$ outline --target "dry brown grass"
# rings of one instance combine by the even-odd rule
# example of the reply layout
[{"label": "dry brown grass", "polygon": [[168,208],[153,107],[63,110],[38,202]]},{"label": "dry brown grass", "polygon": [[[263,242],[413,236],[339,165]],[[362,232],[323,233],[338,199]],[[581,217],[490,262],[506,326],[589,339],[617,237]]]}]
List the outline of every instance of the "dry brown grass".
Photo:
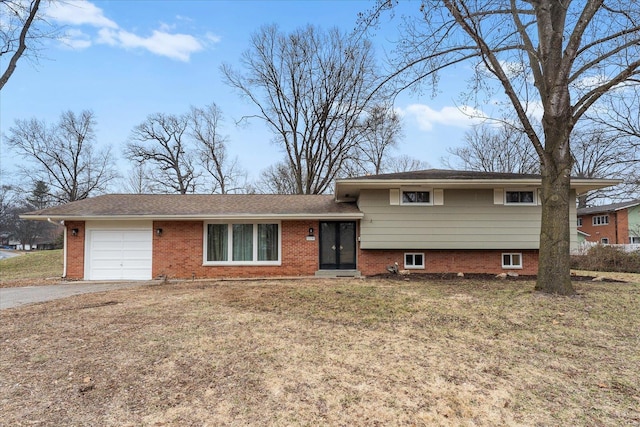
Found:
[{"label": "dry brown grass", "polygon": [[539,425],[579,425],[602,426],[640,424],[640,283],[575,283],[580,295],[570,298],[548,296],[532,292],[533,282],[481,282],[468,279],[450,281],[416,280],[404,281],[379,279],[216,282],[186,282],[89,295],[3,311],[0,329],[0,425],[198,426],[203,425],[431,425],[454,426]]}]

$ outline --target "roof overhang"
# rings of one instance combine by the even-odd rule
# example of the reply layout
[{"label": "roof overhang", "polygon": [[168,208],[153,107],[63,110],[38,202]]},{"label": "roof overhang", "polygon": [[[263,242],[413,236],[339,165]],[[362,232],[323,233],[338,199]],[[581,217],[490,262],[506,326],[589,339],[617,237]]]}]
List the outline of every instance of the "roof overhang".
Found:
[{"label": "roof overhang", "polygon": [[283,220],[355,220],[363,218],[364,214],[360,212],[356,213],[331,213],[315,214],[311,213],[293,214],[236,214],[214,215],[116,215],[20,215],[19,218],[27,220],[50,221],[138,221],[144,220],[165,221],[211,221],[234,220],[240,221]]},{"label": "roof overhang", "polygon": [[[362,190],[369,190],[408,187],[416,187],[450,189],[480,189],[503,188],[541,188],[541,178],[524,178],[520,179],[406,179],[344,179],[336,181],[335,194],[337,202],[355,201]],[[579,195],[587,192],[620,184],[623,180],[609,179],[583,179],[577,178],[571,180],[571,187]]]}]

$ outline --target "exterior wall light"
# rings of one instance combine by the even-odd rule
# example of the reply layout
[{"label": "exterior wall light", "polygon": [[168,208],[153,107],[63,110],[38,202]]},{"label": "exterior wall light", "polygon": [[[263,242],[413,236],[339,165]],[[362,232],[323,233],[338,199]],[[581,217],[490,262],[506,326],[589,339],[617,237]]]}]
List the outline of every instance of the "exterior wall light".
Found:
[{"label": "exterior wall light", "polygon": [[79,232],[79,229],[78,228],[75,228],[71,229],[71,232],[72,236],[77,236]]},{"label": "exterior wall light", "polygon": [[163,229],[162,228],[158,228],[154,231],[156,231],[156,235],[159,236],[161,236],[163,232]]}]

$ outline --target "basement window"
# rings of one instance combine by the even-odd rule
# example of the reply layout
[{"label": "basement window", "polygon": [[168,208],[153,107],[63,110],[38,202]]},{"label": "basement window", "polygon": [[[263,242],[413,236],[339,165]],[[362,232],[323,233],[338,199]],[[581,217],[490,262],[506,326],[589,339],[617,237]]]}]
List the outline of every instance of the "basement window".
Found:
[{"label": "basement window", "polygon": [[522,253],[502,253],[502,269],[523,269],[522,262]]},{"label": "basement window", "polygon": [[404,269],[425,269],[424,260],[424,253],[404,253]]}]

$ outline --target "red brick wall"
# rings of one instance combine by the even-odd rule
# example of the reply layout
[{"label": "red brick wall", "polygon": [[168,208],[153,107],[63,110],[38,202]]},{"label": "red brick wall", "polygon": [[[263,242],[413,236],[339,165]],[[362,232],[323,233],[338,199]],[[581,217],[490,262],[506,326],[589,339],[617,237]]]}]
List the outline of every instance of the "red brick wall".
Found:
[{"label": "red brick wall", "polygon": [[[388,272],[385,267],[398,263],[400,269],[404,268],[404,252],[424,253],[425,259],[425,269],[410,270],[416,273],[486,273],[495,274],[512,271],[522,275],[537,275],[538,261],[538,250],[406,250],[360,250],[359,263],[359,269],[363,275],[374,275]],[[522,253],[523,269],[502,269],[502,253]]]},{"label": "red brick wall", "polygon": [[[153,258],[152,277],[166,276],[170,278],[193,278],[250,277],[281,276],[306,276],[313,275],[318,268],[318,221],[285,221],[281,223],[282,246],[281,266],[203,266],[203,223],[199,221],[154,221],[153,229],[163,228],[161,237],[154,233],[153,242]],[[309,227],[313,227],[316,240],[310,242],[306,239]]]},{"label": "red brick wall", "polygon": [[[583,232],[590,235],[584,237],[587,241],[600,243],[603,238],[607,238],[609,244],[625,244],[629,243],[628,209],[618,211],[605,213],[585,215],[581,216],[582,220],[582,226],[577,229]],[[609,215],[609,224],[593,226],[593,216]]]},{"label": "red brick wall", "polygon": [[[71,279],[84,279],[84,274],[85,222],[83,221],[65,221],[65,225],[67,234],[67,263],[66,278]],[[72,230],[77,228],[79,233],[75,236],[72,235]]]}]

